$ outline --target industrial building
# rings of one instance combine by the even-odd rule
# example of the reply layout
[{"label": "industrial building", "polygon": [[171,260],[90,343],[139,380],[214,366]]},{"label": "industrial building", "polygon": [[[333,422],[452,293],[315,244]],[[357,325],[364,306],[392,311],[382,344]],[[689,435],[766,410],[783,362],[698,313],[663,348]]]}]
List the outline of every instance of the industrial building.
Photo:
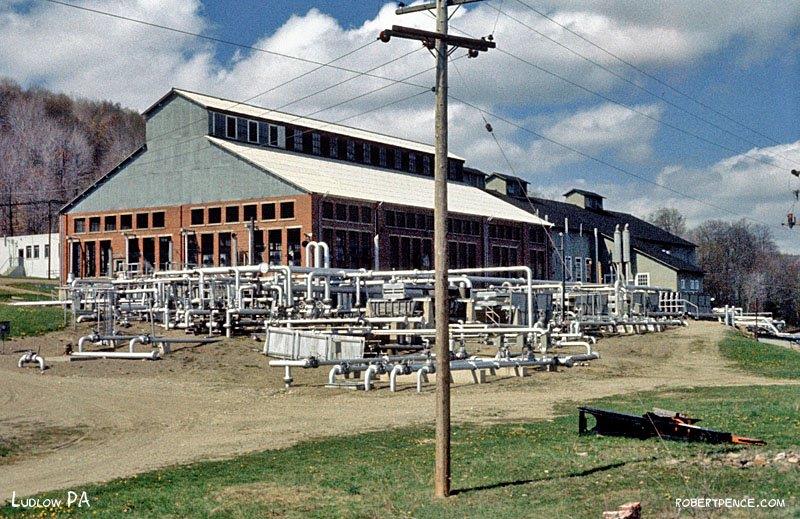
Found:
[{"label": "industrial building", "polygon": [[60,260],[59,235],[54,233],[45,233],[45,234],[10,236],[2,237],[2,246],[0,250],[0,275],[10,277],[28,277],[57,279],[59,275]]},{"label": "industrial building", "polygon": [[[566,281],[612,283],[615,279],[611,258],[615,230],[629,229],[631,244],[631,270],[628,280],[632,285],[663,287],[682,294],[688,299],[693,299],[703,292],[703,271],[697,264],[694,244],[632,215],[604,208],[604,196],[585,190],[573,189],[564,194],[565,201],[556,201],[527,195],[528,183],[518,177],[494,173],[486,177],[486,188],[500,199],[552,222],[551,234],[554,240],[549,275],[552,279],[561,279],[564,265]],[[561,250],[560,233],[564,235],[563,264]]]},{"label": "industrial building", "polygon": [[[62,277],[106,277],[120,271],[168,270],[184,266],[226,266],[259,263],[299,265],[305,263],[303,242],[320,239],[331,245],[331,267],[397,269],[432,267],[434,149],[430,145],[266,109],[175,88],[146,110],[146,144],[60,210],[60,226],[63,246]],[[550,268],[545,228],[552,224],[510,201],[501,200],[482,188],[485,179],[479,171],[464,167],[463,158],[449,155],[450,265],[454,267],[530,265],[537,277],[545,277]]]}]

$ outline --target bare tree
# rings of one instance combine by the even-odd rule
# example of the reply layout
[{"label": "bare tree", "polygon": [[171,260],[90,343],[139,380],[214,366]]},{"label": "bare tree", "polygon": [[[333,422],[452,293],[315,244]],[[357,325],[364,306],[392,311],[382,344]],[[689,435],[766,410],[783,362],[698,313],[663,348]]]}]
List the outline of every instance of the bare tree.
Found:
[{"label": "bare tree", "polygon": [[106,173],[142,144],[144,137],[144,122],[139,114],[123,109],[118,104],[73,99],[63,94],[56,94],[40,88],[24,89],[12,81],[0,78],[0,202],[3,210],[0,216],[0,231],[6,234],[46,232],[48,219],[48,203],[32,205],[12,205],[40,200],[56,200],[63,204],[86,188],[96,179]]},{"label": "bare tree", "polygon": [[656,226],[674,235],[685,238],[687,235],[687,227],[685,218],[676,208],[660,208],[647,215],[646,220]]}]

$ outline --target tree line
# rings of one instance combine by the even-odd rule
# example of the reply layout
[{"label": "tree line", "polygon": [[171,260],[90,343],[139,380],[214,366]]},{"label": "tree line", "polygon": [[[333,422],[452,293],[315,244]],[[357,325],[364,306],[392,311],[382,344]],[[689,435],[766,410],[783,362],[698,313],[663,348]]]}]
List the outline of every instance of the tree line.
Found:
[{"label": "tree line", "polygon": [[[76,99],[37,87],[25,88],[10,80],[0,78],[0,235],[45,233],[48,226],[48,207],[45,201],[51,200],[50,208],[56,216],[59,208],[116,165],[144,142],[144,121],[139,114],[112,102]],[[53,226],[57,225],[57,217],[53,216]]]},{"label": "tree line", "polygon": [[714,306],[734,305],[751,312],[761,311],[768,312],[793,324],[800,324],[800,256],[780,253],[770,230],[767,226],[742,220],[731,222],[719,220],[709,220],[692,229],[687,228],[685,217],[674,208],[661,208],[648,215],[647,220],[655,225],[696,244],[698,265],[705,271],[704,291],[715,299]]}]

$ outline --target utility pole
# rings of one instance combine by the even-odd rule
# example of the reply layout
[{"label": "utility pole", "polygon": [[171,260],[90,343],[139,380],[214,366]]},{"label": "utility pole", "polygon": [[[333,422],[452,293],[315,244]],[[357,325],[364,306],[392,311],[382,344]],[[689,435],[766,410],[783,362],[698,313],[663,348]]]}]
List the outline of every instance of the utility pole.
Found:
[{"label": "utility pole", "polygon": [[398,26],[380,32],[380,41],[389,42],[392,37],[418,40],[433,53],[436,60],[435,114],[434,209],[434,276],[436,372],[436,431],[434,493],[435,497],[449,497],[451,488],[450,425],[450,367],[448,281],[447,223],[448,139],[448,59],[452,48],[466,48],[470,57],[477,57],[479,53],[495,47],[494,42],[489,41],[448,35],[448,6],[457,6],[481,0],[436,0],[435,2],[396,9],[398,15],[436,9],[436,32]]},{"label": "utility pole", "polygon": [[561,322],[562,324],[566,322],[566,311],[565,307],[566,301],[565,295],[566,273],[565,248],[565,232],[560,232],[560,251],[562,271],[561,274],[561,295],[560,299],[561,307]]}]

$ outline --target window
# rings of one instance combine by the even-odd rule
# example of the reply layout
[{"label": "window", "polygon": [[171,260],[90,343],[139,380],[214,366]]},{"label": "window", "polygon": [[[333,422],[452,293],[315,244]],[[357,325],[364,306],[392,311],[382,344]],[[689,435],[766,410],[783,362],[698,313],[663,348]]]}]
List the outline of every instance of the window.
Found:
[{"label": "window", "polygon": [[35,258],[39,258],[40,249],[39,245],[34,245],[33,248],[33,257]]},{"label": "window", "polygon": [[515,266],[518,262],[517,256],[518,252],[516,247],[502,246],[492,246],[492,266]]},{"label": "window", "polygon": [[101,221],[100,217],[92,217],[90,218],[89,219],[89,231],[92,232],[99,232],[100,230],[100,225]]},{"label": "window", "polygon": [[336,219],[340,221],[347,221],[347,205],[345,204],[336,204]]},{"label": "window", "polygon": [[257,121],[248,121],[248,135],[247,137],[249,142],[257,143],[259,139],[259,126]]},{"label": "window", "polygon": [[686,281],[685,279],[681,279],[680,282],[680,286],[681,290],[685,290],[686,288]]},{"label": "window", "polygon": [[76,218],[74,221],[74,232],[77,233],[81,233],[85,232],[85,223],[86,223],[84,218]]},{"label": "window", "polygon": [[49,258],[50,256],[50,245],[46,244],[44,246],[44,256],[45,258]]},{"label": "window", "polygon": [[225,219],[226,223],[232,223],[239,222],[239,206],[227,206],[225,209]]},{"label": "window", "polygon": [[152,228],[161,228],[165,227],[165,211],[158,211],[153,213],[152,214]]},{"label": "window", "polygon": [[372,208],[370,207],[362,207],[361,210],[361,222],[364,223],[372,223],[373,216],[372,215]]},{"label": "window", "polygon": [[316,155],[321,155],[321,137],[319,133],[313,133],[312,136],[312,153]]},{"label": "window", "polygon": [[221,210],[220,206],[215,208],[208,208],[208,224],[217,224],[221,223]]},{"label": "window", "polygon": [[26,246],[26,258],[29,259],[32,257],[32,246]]},{"label": "window", "polygon": [[347,143],[346,155],[346,159],[349,161],[355,161],[355,142],[351,140],[348,140]]},{"label": "window", "polygon": [[257,219],[257,207],[255,204],[243,205],[243,213],[244,221],[251,221]]},{"label": "window", "polygon": [[238,138],[237,137],[237,118],[230,116],[226,116],[226,137],[234,139]]},{"label": "window", "polygon": [[331,136],[329,140],[329,156],[332,158],[338,158],[338,136]]},{"label": "window", "polygon": [[200,225],[204,224],[204,209],[200,208],[191,209],[191,215],[190,219],[191,225]]},{"label": "window", "polygon": [[575,281],[582,282],[583,280],[583,259],[580,257],[574,257],[574,274],[573,278]]},{"label": "window", "polygon": [[423,174],[426,175],[430,175],[431,171],[430,156],[426,155],[424,156],[423,157]]},{"label": "window", "polygon": [[414,153],[409,153],[408,158],[408,171],[412,173],[416,173],[417,169],[417,155]]},{"label": "window", "polygon": [[276,217],[276,210],[275,203],[261,203],[261,220],[274,220]]},{"label": "window", "polygon": [[648,273],[637,273],[636,278],[636,285],[639,286],[649,286],[650,284],[650,274]]},{"label": "window", "polygon": [[[299,266],[301,263],[301,228],[293,228],[291,229],[287,229],[287,264],[295,266]],[[282,202],[281,206],[283,206]]]},{"label": "window", "polygon": [[402,166],[402,150],[398,149],[394,149],[394,169],[400,170],[403,169]]},{"label": "window", "polygon": [[590,282],[592,277],[592,261],[589,257],[585,258],[585,281]]},{"label": "window", "polygon": [[334,219],[334,203],[327,201],[322,202],[322,217],[326,219]]},{"label": "window", "polygon": [[218,234],[218,266],[229,266],[233,263],[231,261],[232,247],[232,234],[229,232],[222,232]]},{"label": "window", "polygon": [[287,202],[280,202],[280,219],[287,219],[294,218],[294,201],[289,201]]},{"label": "window", "polygon": [[279,127],[275,125],[269,125],[268,128],[269,136],[268,134],[269,139],[268,144],[271,146],[276,147],[281,146],[280,140]]},{"label": "window", "polygon": [[353,222],[360,222],[360,210],[359,212],[360,206],[350,205],[348,208],[348,221]]},{"label": "window", "polygon": [[105,231],[115,231],[116,229],[116,216],[106,216],[104,219],[104,227]]},{"label": "window", "polygon": [[268,262],[273,265],[278,265],[282,264],[282,229],[273,229],[268,231]]},{"label": "window", "polygon": [[566,268],[565,266],[566,274],[566,280],[571,280],[572,272],[570,267],[572,263],[572,257],[570,256],[566,256],[564,261]]},{"label": "window", "polygon": [[387,167],[387,151],[385,147],[380,147],[378,152],[379,154],[379,166],[382,167]]},{"label": "window", "polygon": [[371,146],[370,144],[366,142],[362,144],[363,158],[363,162],[367,164],[371,164],[372,160],[371,159]]},{"label": "window", "polygon": [[136,213],[136,229],[144,229],[148,228],[149,224],[149,213]]},{"label": "window", "polygon": [[123,230],[128,230],[132,229],[132,215],[130,214],[125,214],[120,216],[120,229]]},{"label": "window", "polygon": [[299,128],[295,128],[293,132],[293,147],[295,151],[303,151],[303,132]]}]

